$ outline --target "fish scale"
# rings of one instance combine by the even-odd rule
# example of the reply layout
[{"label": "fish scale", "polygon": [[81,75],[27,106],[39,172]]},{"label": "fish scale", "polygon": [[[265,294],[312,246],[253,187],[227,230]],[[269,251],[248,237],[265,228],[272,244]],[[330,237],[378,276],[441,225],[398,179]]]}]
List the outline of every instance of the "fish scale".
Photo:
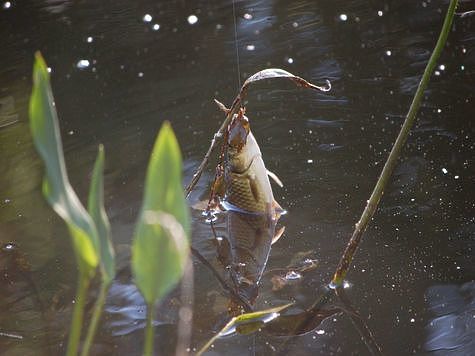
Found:
[{"label": "fish scale", "polygon": [[[251,187],[251,178],[247,175],[241,175],[230,172],[228,174],[228,179],[226,200],[233,205],[245,211],[262,213],[266,211],[266,204],[262,193],[262,189],[258,186],[258,182],[253,182],[256,186],[253,194],[253,190]],[[255,194],[258,196],[256,200]]]}]

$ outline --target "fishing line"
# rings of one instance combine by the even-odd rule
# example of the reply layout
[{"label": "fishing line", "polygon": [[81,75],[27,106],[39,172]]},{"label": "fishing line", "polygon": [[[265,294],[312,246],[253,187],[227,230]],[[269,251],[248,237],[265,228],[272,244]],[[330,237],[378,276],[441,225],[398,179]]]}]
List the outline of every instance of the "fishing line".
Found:
[{"label": "fishing line", "polygon": [[237,67],[238,85],[238,91],[240,90],[241,86],[240,67],[239,51],[237,27],[236,16],[235,4],[235,0],[232,0],[233,15],[234,27],[234,37],[236,56]]}]

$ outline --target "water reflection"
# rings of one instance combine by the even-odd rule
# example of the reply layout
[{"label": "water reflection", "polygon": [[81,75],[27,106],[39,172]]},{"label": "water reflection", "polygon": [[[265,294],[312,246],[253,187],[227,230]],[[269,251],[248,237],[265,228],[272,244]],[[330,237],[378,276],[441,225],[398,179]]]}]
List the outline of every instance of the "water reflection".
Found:
[{"label": "water reflection", "polygon": [[472,281],[461,285],[438,285],[430,287],[426,293],[428,307],[431,317],[426,328],[427,334],[424,347],[426,351],[430,352],[435,355],[470,355],[475,349],[475,282]]},{"label": "water reflection", "polygon": [[[272,242],[275,236],[276,226],[277,220],[266,214],[255,214],[243,213],[232,211],[227,211],[225,219],[226,221],[226,234],[222,237],[217,239],[217,257],[223,268],[225,268],[225,279],[249,305],[253,305],[258,295],[258,288],[263,273],[266,266],[271,247]],[[239,313],[240,307],[239,301],[231,300],[228,309],[231,315],[235,315]]]}]

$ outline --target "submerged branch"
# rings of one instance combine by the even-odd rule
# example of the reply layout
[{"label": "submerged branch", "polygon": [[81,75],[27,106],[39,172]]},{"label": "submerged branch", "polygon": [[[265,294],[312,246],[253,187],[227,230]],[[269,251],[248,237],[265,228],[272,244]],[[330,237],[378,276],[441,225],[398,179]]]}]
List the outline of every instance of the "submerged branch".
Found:
[{"label": "submerged branch", "polygon": [[326,92],[331,89],[331,83],[326,79],[326,86],[317,86],[309,82],[304,79],[284,70],[276,68],[270,68],[258,72],[251,76],[245,81],[233,102],[231,108],[227,109],[223,104],[216,100],[215,101],[218,105],[226,114],[225,119],[219,129],[214,135],[209,147],[202,161],[193,176],[191,181],[185,190],[185,196],[187,197],[195,187],[208,163],[211,155],[217,146],[217,141],[221,139],[233,117],[239,109],[246,96],[248,87],[253,83],[261,80],[275,78],[287,78],[293,81],[297,85],[303,87]]},{"label": "submerged branch", "polygon": [[427,86],[438,59],[446,42],[453,20],[458,0],[451,0],[444,22],[443,26],[436,45],[427,65],[405,120],[374,189],[358,223],[356,223],[354,231],[341,258],[333,278],[330,285],[333,287],[341,286],[351,264],[354,255],[362,238],[363,234],[375,212],[378,206],[380,200],[396,165],[398,159],[414,122],[423,97],[424,92]]}]

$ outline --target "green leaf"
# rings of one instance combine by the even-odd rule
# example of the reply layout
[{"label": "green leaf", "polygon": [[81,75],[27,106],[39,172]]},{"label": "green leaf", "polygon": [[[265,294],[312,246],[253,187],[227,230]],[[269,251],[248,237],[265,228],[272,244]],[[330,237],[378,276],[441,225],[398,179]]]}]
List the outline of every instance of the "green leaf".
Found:
[{"label": "green leaf", "polygon": [[88,211],[95,224],[98,234],[100,246],[100,261],[102,278],[104,283],[108,284],[115,278],[115,256],[111,240],[110,229],[110,225],[104,206],[103,169],[104,171],[104,149],[103,145],[99,145],[98,153],[94,167],[91,182],[88,199]]},{"label": "green leaf", "polygon": [[[152,152],[147,172],[143,204],[136,227],[132,249],[132,269],[136,283],[149,306],[161,298],[173,288],[182,276],[189,250],[190,218],[181,183],[182,160],[177,140],[169,123],[165,122],[162,126]],[[169,215],[173,216],[177,223],[172,225],[170,222]]]},{"label": "green leaf", "polygon": [[259,330],[267,323],[279,317],[281,311],[289,307],[294,303],[289,303],[284,305],[260,311],[248,313],[245,313],[233,318],[222,328],[220,332],[215,335],[198,351],[197,356],[202,355],[215,341],[217,339],[221,337],[229,336],[236,333],[243,334],[248,334],[253,333]]},{"label": "green leaf", "polygon": [[56,212],[66,223],[73,240],[73,244],[80,271],[85,274],[91,276],[94,272],[99,260],[99,245],[96,229],[92,220],[81,203],[70,184],[67,174],[65,165],[57,115],[46,64],[39,51],[35,56],[33,75],[33,89],[30,100],[29,108],[30,126],[35,145],[38,152],[45,164],[46,172],[43,182],[43,194]]}]

